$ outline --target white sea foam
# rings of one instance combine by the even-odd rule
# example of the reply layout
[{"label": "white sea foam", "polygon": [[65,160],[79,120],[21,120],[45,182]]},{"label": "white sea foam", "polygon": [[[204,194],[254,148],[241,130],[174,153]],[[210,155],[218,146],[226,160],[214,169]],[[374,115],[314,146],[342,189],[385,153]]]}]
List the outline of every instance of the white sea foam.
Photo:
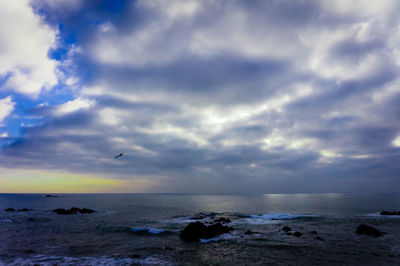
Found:
[{"label": "white sea foam", "polygon": [[40,255],[36,255],[29,258],[17,258],[13,260],[9,261],[0,261],[0,265],[8,265],[15,266],[19,265],[26,266],[31,265],[38,264],[42,266],[59,265],[63,266],[76,265],[97,265],[101,266],[110,265],[128,265],[132,264],[147,265],[173,265],[173,264],[158,258],[152,257],[148,257],[143,259],[139,259],[118,257],[115,258],[103,256],[101,257],[76,257],[56,256]]},{"label": "white sea foam", "polygon": [[0,219],[0,223],[12,223],[12,220],[10,219]]},{"label": "white sea foam", "polygon": [[241,237],[238,235],[227,234],[223,234],[219,236],[214,238],[206,239],[200,239],[200,242],[205,243],[213,242],[217,242],[222,240],[226,240],[237,239]]},{"label": "white sea foam", "polygon": [[317,217],[319,216],[305,214],[301,214],[281,213],[270,213],[268,214],[256,214],[242,215],[240,216],[244,218],[235,221],[232,223],[247,223],[257,225],[270,224],[274,224],[282,222],[284,220],[289,220],[301,218],[306,218]]},{"label": "white sea foam", "polygon": [[159,234],[165,233],[166,231],[162,229],[152,228],[137,227],[134,227],[130,228],[131,231],[137,233],[142,232],[156,235]]}]

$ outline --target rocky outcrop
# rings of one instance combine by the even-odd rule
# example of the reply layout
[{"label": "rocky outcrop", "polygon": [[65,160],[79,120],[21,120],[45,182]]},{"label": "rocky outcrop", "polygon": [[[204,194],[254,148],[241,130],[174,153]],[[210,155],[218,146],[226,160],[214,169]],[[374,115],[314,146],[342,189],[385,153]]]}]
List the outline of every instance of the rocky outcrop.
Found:
[{"label": "rocky outcrop", "polygon": [[379,230],[373,227],[364,224],[360,224],[362,225],[359,225],[356,231],[357,234],[363,234],[374,237],[379,237],[385,234],[387,234],[386,233]]},{"label": "rocky outcrop", "polygon": [[47,198],[53,198],[54,197],[55,198],[59,196],[55,195],[51,195],[49,194],[44,196]]},{"label": "rocky outcrop", "polygon": [[81,208],[72,207],[72,208],[68,210],[69,209],[58,208],[53,210],[52,212],[54,212],[58,214],[65,214],[63,215],[74,214],[81,213],[85,214],[89,213],[93,213],[96,211],[89,209],[85,208],[79,209]]},{"label": "rocky outcrop", "polygon": [[8,208],[4,211],[9,212],[15,212],[15,209],[13,208]]},{"label": "rocky outcrop", "polygon": [[399,215],[400,217],[400,211],[384,211],[380,212],[380,215]]},{"label": "rocky outcrop", "polygon": [[225,233],[228,233],[233,230],[233,228],[226,226],[222,225],[221,223],[217,223],[209,226],[207,226],[200,222],[193,222],[188,225],[181,231],[180,236],[181,240],[188,242],[195,242],[200,240],[201,239],[208,239],[213,238]]}]

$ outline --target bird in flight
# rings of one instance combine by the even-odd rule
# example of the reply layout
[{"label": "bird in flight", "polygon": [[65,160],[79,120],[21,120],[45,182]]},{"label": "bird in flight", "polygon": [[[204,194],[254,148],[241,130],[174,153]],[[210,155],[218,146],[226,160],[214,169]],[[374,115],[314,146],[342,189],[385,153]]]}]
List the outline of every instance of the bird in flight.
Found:
[{"label": "bird in flight", "polygon": [[117,158],[123,156],[123,153],[119,153],[121,154],[115,156],[115,158]]}]

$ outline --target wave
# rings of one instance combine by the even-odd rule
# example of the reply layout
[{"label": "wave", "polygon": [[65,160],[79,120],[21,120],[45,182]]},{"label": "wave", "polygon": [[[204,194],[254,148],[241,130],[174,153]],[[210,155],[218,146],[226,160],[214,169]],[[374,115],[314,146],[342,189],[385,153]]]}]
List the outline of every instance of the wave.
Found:
[{"label": "wave", "polygon": [[244,217],[257,219],[272,220],[286,220],[302,218],[314,217],[316,216],[311,215],[301,214],[281,213],[270,213],[268,214],[259,214],[241,215]]},{"label": "wave", "polygon": [[247,223],[256,225],[280,223],[282,221],[298,219],[305,218],[311,218],[318,217],[318,216],[306,214],[301,214],[281,213],[270,213],[266,214],[243,214],[237,215],[240,217],[245,219],[243,219],[235,222],[240,223]]},{"label": "wave", "polygon": [[202,243],[217,242],[225,240],[237,239],[241,237],[238,235],[227,234],[223,234],[217,237],[206,239],[200,239],[201,244]]},{"label": "wave", "polygon": [[169,233],[169,231],[161,229],[154,228],[136,227],[131,227],[130,230],[131,232],[136,233],[143,233],[155,235],[161,235],[159,234]]},{"label": "wave", "polygon": [[66,266],[67,265],[129,265],[133,264],[146,265],[173,265],[173,264],[158,258],[153,257],[149,257],[142,259],[131,258],[117,257],[116,258],[104,256],[100,257],[78,257],[56,256],[42,255],[38,254],[29,258],[17,258],[10,260],[5,261],[0,260],[0,265],[10,265],[14,266],[25,265],[35,265],[37,264],[45,266],[56,265]]},{"label": "wave", "polygon": [[361,216],[365,216],[371,218],[400,218],[400,215],[381,215],[379,211],[379,213],[369,213]]}]

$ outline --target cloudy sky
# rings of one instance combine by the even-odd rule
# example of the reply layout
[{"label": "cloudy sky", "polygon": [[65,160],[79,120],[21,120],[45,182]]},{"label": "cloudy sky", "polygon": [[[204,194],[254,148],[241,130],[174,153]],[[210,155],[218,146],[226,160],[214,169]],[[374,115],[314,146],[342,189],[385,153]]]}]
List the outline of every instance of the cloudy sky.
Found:
[{"label": "cloudy sky", "polygon": [[[0,0],[0,192],[129,192],[274,193],[325,192],[399,192],[400,182],[400,2],[396,0],[339,0],[333,1],[245,0],[151,0],[124,1],[86,0]],[[113,158],[123,151],[123,157]]]}]

